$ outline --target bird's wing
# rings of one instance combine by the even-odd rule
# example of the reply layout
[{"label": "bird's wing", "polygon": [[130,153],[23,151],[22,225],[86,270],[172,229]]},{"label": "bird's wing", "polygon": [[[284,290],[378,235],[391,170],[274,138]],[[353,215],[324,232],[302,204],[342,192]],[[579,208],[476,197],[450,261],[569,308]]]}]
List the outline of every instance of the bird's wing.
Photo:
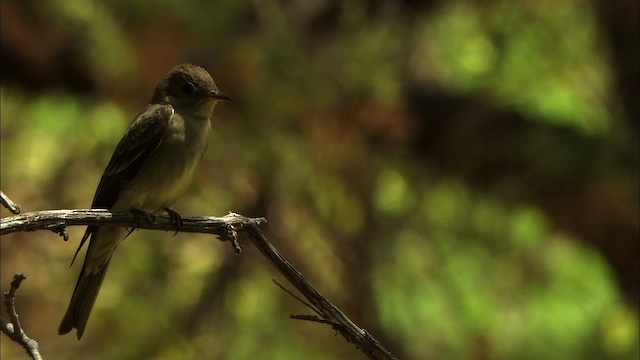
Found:
[{"label": "bird's wing", "polygon": [[134,121],[129,127],[118,144],[104,172],[93,199],[92,208],[109,208],[114,205],[125,185],[131,181],[162,142],[166,128],[174,112],[172,105],[149,105]]},{"label": "bird's wing", "polygon": [[[131,181],[162,142],[168,124],[174,113],[172,105],[149,105],[131,124],[116,147],[111,159],[104,172],[93,199],[92,208],[103,208],[108,209],[114,205],[126,184]],[[84,235],[71,263],[72,265],[80,250],[88,238],[97,230],[97,226],[89,226]]]}]

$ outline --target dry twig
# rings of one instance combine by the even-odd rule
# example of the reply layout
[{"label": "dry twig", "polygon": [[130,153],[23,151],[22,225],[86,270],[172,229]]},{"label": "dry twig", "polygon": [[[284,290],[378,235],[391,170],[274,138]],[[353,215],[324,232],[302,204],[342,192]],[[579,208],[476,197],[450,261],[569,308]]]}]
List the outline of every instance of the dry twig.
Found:
[{"label": "dry twig", "polygon": [[34,340],[28,337],[22,328],[19,321],[19,317],[15,309],[15,294],[20,285],[26,278],[23,274],[16,274],[11,284],[11,287],[9,291],[4,293],[4,301],[6,308],[11,320],[10,322],[0,317],[0,330],[8,336],[8,337],[22,346],[30,357],[35,360],[42,360],[39,350],[38,343]]},{"label": "dry twig", "polygon": [[9,198],[1,191],[0,192],[0,201],[2,205],[3,206],[8,209],[14,214],[19,214],[21,211],[20,206],[15,203]]}]

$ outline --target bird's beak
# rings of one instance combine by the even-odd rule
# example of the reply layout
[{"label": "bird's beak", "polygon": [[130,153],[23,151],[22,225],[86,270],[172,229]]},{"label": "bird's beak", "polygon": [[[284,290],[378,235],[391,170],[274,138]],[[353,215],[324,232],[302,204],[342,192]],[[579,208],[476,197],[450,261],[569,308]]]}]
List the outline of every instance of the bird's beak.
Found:
[{"label": "bird's beak", "polygon": [[222,93],[221,91],[216,90],[214,91],[210,91],[207,95],[207,96],[217,100],[231,100],[231,97]]}]

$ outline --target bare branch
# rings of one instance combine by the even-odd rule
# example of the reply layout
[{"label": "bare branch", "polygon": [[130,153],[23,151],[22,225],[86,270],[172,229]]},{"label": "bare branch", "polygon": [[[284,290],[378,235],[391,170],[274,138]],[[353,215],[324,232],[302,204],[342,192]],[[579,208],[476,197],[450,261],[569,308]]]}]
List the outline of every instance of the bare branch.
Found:
[{"label": "bare branch", "polygon": [[11,284],[11,287],[9,291],[4,293],[4,302],[12,322],[9,322],[2,318],[0,318],[0,330],[8,336],[8,337],[22,346],[30,357],[35,360],[43,360],[39,352],[39,347],[36,341],[28,337],[21,327],[19,320],[19,317],[15,309],[15,294],[20,285],[26,278],[23,274],[16,274]]},{"label": "bare branch", "polygon": [[[155,230],[176,231],[176,224],[170,216],[154,216],[153,219],[138,216],[131,212],[114,213],[103,209],[78,209],[74,210],[50,210],[30,212],[0,219],[0,236],[21,231],[51,230],[68,239],[66,226],[81,225],[120,226],[134,229],[138,228]],[[232,213],[222,217],[181,217],[183,222],[180,228],[180,232],[206,233],[220,236],[220,240],[229,241],[232,245],[235,252],[239,254],[241,250],[237,240],[237,231],[249,224],[258,224],[267,220],[260,218],[249,218]]]},{"label": "bare branch", "polygon": [[[348,341],[353,343],[371,359],[398,359],[365,330],[357,326],[339,309],[319,293],[267,240],[259,225],[267,220],[263,218],[249,218],[231,213],[223,217],[181,217],[182,223],[179,231],[185,232],[204,233],[219,235],[221,240],[228,241],[232,244],[235,252],[241,253],[237,238],[239,232],[247,234],[252,242],[269,261],[308,301],[308,306],[318,312],[318,316],[292,315],[293,318],[313,321],[330,325]],[[86,210],[55,210],[32,212],[0,219],[0,235],[21,231],[31,231],[56,228],[59,232],[67,226],[80,225],[120,226],[131,228],[139,228],[172,231],[176,231],[176,225],[170,216],[156,216],[155,219],[138,218],[132,213],[112,213],[107,210],[90,209]]]},{"label": "bare branch", "polygon": [[311,285],[302,275],[299,271],[292,266],[285,258],[280,255],[277,251],[267,240],[261,229],[255,224],[251,224],[244,229],[250,236],[251,240],[254,244],[280,272],[286,277],[288,281],[300,291],[315,308],[320,311],[322,315],[322,319],[317,319],[314,321],[330,324],[337,331],[348,341],[353,343],[367,355],[370,359],[398,359],[379,342],[365,330],[359,327],[354,323],[338,308],[330,302],[317,291]]},{"label": "bare branch", "polygon": [[14,214],[19,214],[21,211],[20,206],[16,204],[1,191],[0,192],[0,201],[4,207],[8,209]]}]

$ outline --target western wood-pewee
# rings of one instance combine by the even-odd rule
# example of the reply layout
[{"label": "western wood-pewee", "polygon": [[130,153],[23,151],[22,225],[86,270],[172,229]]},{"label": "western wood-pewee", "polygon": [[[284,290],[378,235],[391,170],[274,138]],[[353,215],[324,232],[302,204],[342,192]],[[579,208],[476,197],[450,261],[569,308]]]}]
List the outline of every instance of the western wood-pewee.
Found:
[{"label": "western wood-pewee", "polygon": [[[122,211],[140,211],[154,213],[165,210],[180,220],[169,208],[187,188],[206,150],[210,131],[210,118],[217,101],[231,99],[218,90],[210,74],[202,68],[191,64],[183,64],[174,68],[156,87],[149,105],[131,124],[118,144],[105,170],[93,199],[92,208],[105,208],[115,212]],[[126,228],[102,226],[89,226],[84,234],[78,252],[86,240],[90,239],[83,266],[68,308],[59,328],[59,334],[65,334],[77,327],[77,339],[81,338],[112,256],[117,246],[126,236]]]}]

